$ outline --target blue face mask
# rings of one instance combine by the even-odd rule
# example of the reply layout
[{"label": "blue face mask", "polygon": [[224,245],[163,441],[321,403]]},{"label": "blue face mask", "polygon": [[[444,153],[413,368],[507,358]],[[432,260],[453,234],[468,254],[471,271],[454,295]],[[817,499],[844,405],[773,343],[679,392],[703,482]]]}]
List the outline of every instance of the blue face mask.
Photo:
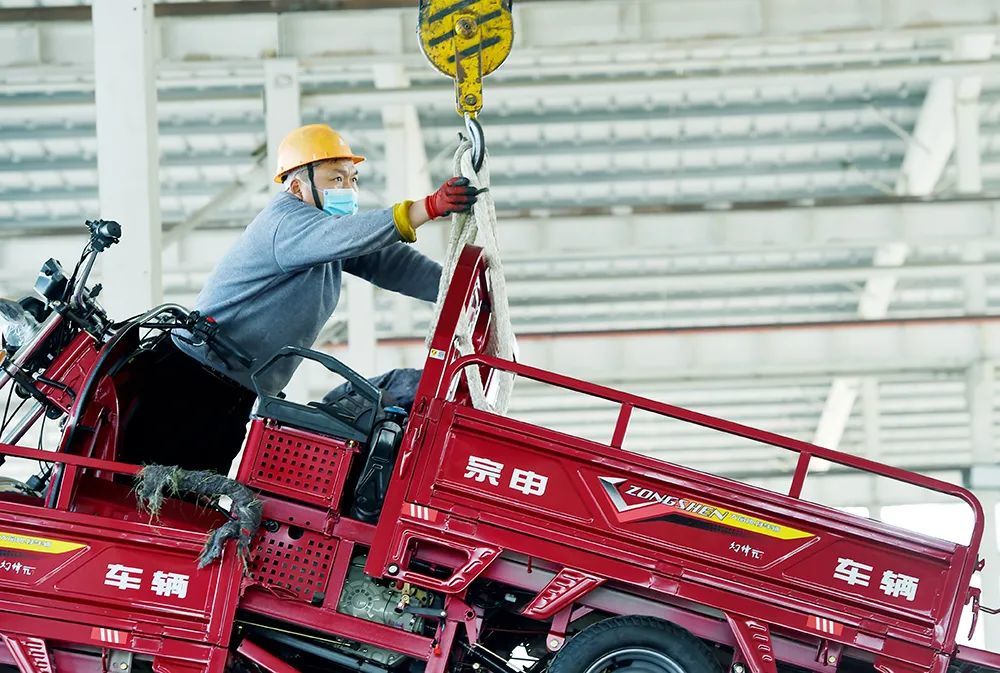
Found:
[{"label": "blue face mask", "polygon": [[337,188],[339,189],[326,189],[322,190],[323,211],[331,215],[353,215],[357,213],[359,208],[357,191],[353,189]]}]

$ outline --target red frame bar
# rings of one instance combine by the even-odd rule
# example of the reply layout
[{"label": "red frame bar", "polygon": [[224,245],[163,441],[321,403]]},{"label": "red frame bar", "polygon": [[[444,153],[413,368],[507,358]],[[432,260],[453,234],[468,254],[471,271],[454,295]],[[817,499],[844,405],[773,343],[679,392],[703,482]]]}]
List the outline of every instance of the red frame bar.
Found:
[{"label": "red frame bar", "polygon": [[1000,670],[1000,653],[996,653],[978,649],[967,646],[958,646],[952,661],[959,661]]},{"label": "red frame bar", "polygon": [[259,665],[265,670],[269,670],[275,673],[300,673],[299,670],[288,664],[248,639],[244,639],[237,649],[237,651],[245,656],[251,661]]},{"label": "red frame bar", "polygon": [[69,454],[42,450],[14,445],[0,444],[0,455],[31,459],[51,463],[59,463],[72,466],[106,470],[117,473],[135,475],[144,468],[138,465]]},{"label": "red frame bar", "polygon": [[799,455],[788,494],[791,497],[800,498],[802,490],[808,471],[808,467],[812,456],[812,452],[802,451]]},{"label": "red frame bar", "polygon": [[617,419],[616,424],[610,444],[614,448],[621,449],[631,417],[633,406],[627,403],[623,403],[620,407],[619,415]]},{"label": "red frame bar", "polygon": [[[869,473],[875,474],[957,498],[968,504],[975,514],[975,525],[969,547],[978,549],[983,533],[983,509],[971,491],[943,481],[809,443],[683,408],[519,363],[481,354],[473,354],[456,359],[446,368],[438,394],[438,398],[453,401],[447,394],[451,382],[465,366],[478,365],[523,376],[530,379],[643,410],[798,453],[805,458],[805,466],[812,456]],[[796,472],[802,469],[803,458],[800,457]]]}]

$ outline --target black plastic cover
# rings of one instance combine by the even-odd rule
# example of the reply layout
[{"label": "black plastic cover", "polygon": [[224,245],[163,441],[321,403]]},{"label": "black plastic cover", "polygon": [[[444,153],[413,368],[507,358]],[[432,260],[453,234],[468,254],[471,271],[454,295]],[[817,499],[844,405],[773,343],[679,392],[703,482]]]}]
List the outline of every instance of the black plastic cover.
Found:
[{"label": "black plastic cover", "polygon": [[35,291],[41,296],[50,301],[54,301],[63,299],[69,282],[59,261],[53,258],[49,258],[41,267],[34,286]]}]

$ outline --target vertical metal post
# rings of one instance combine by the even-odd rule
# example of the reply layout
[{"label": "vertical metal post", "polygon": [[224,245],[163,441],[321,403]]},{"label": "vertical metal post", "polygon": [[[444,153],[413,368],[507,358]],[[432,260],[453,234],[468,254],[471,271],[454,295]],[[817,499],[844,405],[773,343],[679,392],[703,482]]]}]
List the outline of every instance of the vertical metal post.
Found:
[{"label": "vertical metal post", "polygon": [[793,476],[788,495],[794,498],[800,498],[804,484],[809,468],[809,464],[813,454],[806,452],[801,452],[799,456]]},{"label": "vertical metal post", "polygon": [[96,121],[100,217],[119,221],[123,229],[123,240],[105,255],[103,281],[106,288],[101,300],[113,316],[122,317],[142,311],[162,301],[160,188],[158,175],[159,157],[156,100],[155,30],[153,16],[153,0],[94,0],[92,11],[94,44]]},{"label": "vertical metal post", "polygon": [[625,438],[633,407],[631,404],[623,403],[620,408],[619,414],[610,444],[614,448],[621,449]]},{"label": "vertical metal post", "polygon": [[[267,146],[267,159],[266,166],[272,175],[277,163],[277,149],[285,135],[301,125],[301,92],[299,80],[299,64],[296,59],[282,58],[266,60],[264,65],[265,73],[265,95],[264,99]],[[279,190],[281,185],[270,182],[274,191]]]}]

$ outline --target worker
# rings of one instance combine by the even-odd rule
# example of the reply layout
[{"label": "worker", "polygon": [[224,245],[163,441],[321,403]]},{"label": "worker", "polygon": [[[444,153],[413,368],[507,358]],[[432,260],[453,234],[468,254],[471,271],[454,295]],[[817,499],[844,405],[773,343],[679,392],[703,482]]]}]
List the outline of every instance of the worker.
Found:
[{"label": "worker", "polygon": [[[338,305],[343,271],[361,277],[380,287],[429,302],[436,301],[442,266],[410,247],[423,224],[452,213],[469,211],[476,201],[476,191],[465,178],[453,178],[419,202],[401,201],[390,208],[358,213],[359,181],[357,167],[365,158],[354,153],[342,136],[325,124],[311,124],[289,132],[278,148],[275,181],[284,185],[219,262],[196,300],[196,310],[215,319],[221,330],[251,355],[258,366],[286,344],[310,348]],[[166,379],[160,402],[147,405],[156,411],[162,432],[165,419],[183,419],[183,425],[199,429],[200,436],[180,447],[165,436],[154,441],[160,446],[145,445],[145,461],[215,469],[224,473],[240,447],[254,398],[249,368],[237,366],[183,333],[176,333],[162,345],[162,360],[157,368]],[[257,382],[264,394],[277,395],[291,379],[299,358],[285,358],[262,373]]]}]

